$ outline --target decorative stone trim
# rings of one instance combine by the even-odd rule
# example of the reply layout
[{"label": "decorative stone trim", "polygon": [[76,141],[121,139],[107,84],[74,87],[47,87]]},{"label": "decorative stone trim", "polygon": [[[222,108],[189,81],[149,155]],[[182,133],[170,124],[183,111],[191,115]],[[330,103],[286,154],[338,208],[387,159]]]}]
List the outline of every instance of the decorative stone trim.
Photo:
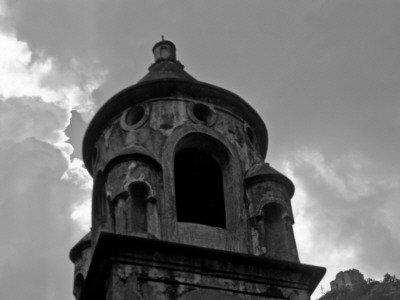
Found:
[{"label": "decorative stone trim", "polygon": [[150,111],[149,107],[146,103],[142,103],[131,107],[125,110],[122,114],[120,121],[120,125],[124,130],[128,131],[137,129],[144,125],[147,120],[149,119]]},{"label": "decorative stone trim", "polygon": [[196,103],[190,102],[187,107],[187,112],[189,117],[194,123],[201,124],[209,126],[213,126],[216,122],[217,118],[217,114],[213,106],[202,103]]},{"label": "decorative stone trim", "polygon": [[92,166],[96,166],[99,156],[99,151],[97,147],[98,146],[94,146],[93,148],[92,159]]},{"label": "decorative stone trim", "polygon": [[[161,227],[164,231],[165,239],[174,242],[183,242],[179,235],[179,231],[176,212],[175,191],[174,157],[176,152],[188,146],[201,150],[205,150],[212,155],[221,166],[223,179],[225,204],[226,222],[226,231],[227,241],[224,250],[246,253],[250,250],[246,247],[247,235],[247,217],[244,200],[244,191],[242,174],[240,168],[240,163],[239,156],[236,150],[224,135],[202,124],[186,124],[174,130],[171,136],[169,136],[163,147],[162,155],[163,177],[165,196],[169,201],[165,201],[161,204],[163,212],[168,212],[161,221],[163,222]],[[203,242],[204,247],[210,246]],[[204,144],[203,141],[209,141]]]},{"label": "decorative stone trim", "polygon": [[246,136],[246,138],[249,143],[254,146],[256,143],[255,133],[254,132],[252,128],[246,123],[244,125],[244,129]]}]

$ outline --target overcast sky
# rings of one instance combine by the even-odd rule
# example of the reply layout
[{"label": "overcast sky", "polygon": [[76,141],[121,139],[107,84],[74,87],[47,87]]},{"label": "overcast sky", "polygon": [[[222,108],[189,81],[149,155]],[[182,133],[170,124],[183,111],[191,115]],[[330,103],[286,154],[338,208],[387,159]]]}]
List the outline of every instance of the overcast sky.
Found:
[{"label": "overcast sky", "polygon": [[[187,72],[199,80],[217,85],[237,93],[256,109],[267,125],[269,136],[267,162],[290,177],[297,187],[292,203],[295,214],[295,231],[301,262],[327,267],[328,271],[322,283],[325,291],[338,271],[357,267],[365,276],[381,280],[386,272],[400,276],[400,159],[400,1],[340,0],[211,1],[33,0],[0,0],[0,298],[10,300],[72,300],[73,265],[68,260],[68,251],[90,227],[90,197],[92,181],[81,162],[81,140],[88,122],[99,107],[113,95],[143,77],[153,60],[151,48],[163,35],[177,45],[177,57],[185,66]],[[321,293],[319,287],[313,297]]]}]

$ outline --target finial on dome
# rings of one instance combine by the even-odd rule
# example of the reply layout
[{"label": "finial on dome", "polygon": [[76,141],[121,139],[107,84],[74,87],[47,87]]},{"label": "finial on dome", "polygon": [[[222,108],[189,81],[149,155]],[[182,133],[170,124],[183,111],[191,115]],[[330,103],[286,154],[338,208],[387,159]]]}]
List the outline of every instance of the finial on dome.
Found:
[{"label": "finial on dome", "polygon": [[155,61],[156,63],[162,61],[176,61],[176,48],[174,44],[170,41],[166,40],[164,40],[164,35],[161,36],[162,40],[155,44],[152,50],[154,55]]}]

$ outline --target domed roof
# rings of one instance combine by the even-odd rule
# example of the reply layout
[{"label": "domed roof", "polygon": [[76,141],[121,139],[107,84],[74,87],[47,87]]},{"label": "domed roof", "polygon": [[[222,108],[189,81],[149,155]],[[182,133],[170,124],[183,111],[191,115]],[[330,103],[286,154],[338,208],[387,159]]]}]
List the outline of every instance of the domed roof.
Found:
[{"label": "domed roof", "polygon": [[140,83],[146,81],[162,79],[173,78],[186,80],[193,81],[197,80],[194,78],[185,71],[184,72],[184,67],[176,58],[176,47],[171,41],[163,40],[156,44],[153,48],[153,52],[155,61],[149,68],[149,73],[144,76],[139,82]]},{"label": "domed roof", "polygon": [[159,98],[183,98],[192,99],[219,106],[237,115],[249,124],[257,137],[260,154],[265,158],[268,145],[268,134],[264,122],[258,114],[247,102],[237,95],[225,89],[206,83],[197,80],[183,70],[184,66],[176,59],[176,49],[174,44],[170,41],[162,40],[153,47],[153,51],[155,62],[150,66],[148,74],[143,77],[139,82],[119,92],[106,102],[97,112],[90,123],[84,137],[82,150],[84,163],[90,174],[92,174],[92,156],[94,144],[102,132],[106,124],[125,109],[150,99]]},{"label": "domed roof", "polygon": [[292,197],[295,189],[294,185],[291,180],[284,175],[273,168],[267,163],[260,163],[262,164],[257,164],[252,167],[248,171],[245,176],[245,180],[246,184],[251,184],[256,182],[268,180],[280,182],[287,187],[290,197]]},{"label": "domed roof", "polygon": [[184,66],[178,61],[164,61],[162,62],[154,63],[149,69],[149,73],[144,76],[139,82],[140,83],[147,81],[154,80],[170,78],[182,79],[185,80],[196,81],[196,79],[184,71]]}]

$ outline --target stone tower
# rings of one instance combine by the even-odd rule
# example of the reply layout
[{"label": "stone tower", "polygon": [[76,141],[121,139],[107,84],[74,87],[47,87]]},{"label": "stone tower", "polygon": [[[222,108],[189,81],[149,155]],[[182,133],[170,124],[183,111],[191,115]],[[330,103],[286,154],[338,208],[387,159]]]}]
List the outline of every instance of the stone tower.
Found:
[{"label": "stone tower", "polygon": [[179,299],[185,300],[206,299],[280,299],[307,300],[325,273],[325,268],[300,264],[292,227],[294,222],[291,204],[295,186],[289,179],[265,163],[268,141],[267,130],[258,113],[240,97],[222,88],[198,81],[184,71],[184,67],[176,58],[176,47],[171,41],[162,40],[153,47],[155,62],[150,66],[148,74],[136,84],[123,90],[110,99],[96,114],[88,127],[83,143],[83,154],[85,165],[94,179],[92,206],[92,230],[71,251],[70,256],[75,266],[74,295],[78,300]]}]

